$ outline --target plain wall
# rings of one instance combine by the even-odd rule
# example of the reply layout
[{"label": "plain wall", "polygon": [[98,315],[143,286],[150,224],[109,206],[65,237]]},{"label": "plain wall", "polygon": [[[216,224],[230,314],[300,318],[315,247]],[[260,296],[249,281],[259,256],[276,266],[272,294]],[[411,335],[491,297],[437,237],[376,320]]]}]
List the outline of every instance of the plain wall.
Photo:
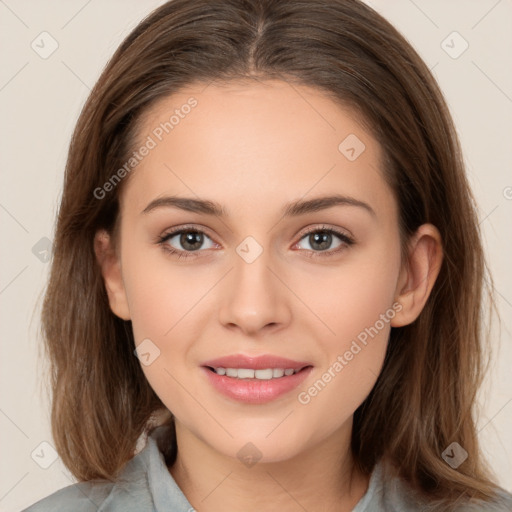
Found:
[{"label": "plain wall", "polygon": [[[60,195],[68,143],[82,105],[108,59],[121,41],[142,18],[162,2],[155,0],[60,1],[7,0],[0,2],[0,39],[2,47],[0,73],[1,149],[0,223],[2,231],[2,256],[0,270],[0,307],[2,334],[0,368],[0,430],[1,436],[0,511],[17,511],[75,481],[58,459],[46,469],[40,467],[51,462],[52,448],[43,443],[53,444],[49,423],[49,403],[42,381],[39,330],[40,298],[49,269],[45,249],[53,238],[53,225]],[[502,319],[501,350],[497,352],[480,398],[479,438],[500,485],[512,492],[512,393],[510,375],[512,364],[511,326],[512,310],[512,238],[511,233],[512,201],[512,69],[510,57],[512,48],[512,2],[504,0],[372,0],[371,5],[393,23],[413,45],[433,71],[448,101],[462,142],[469,176],[478,204],[487,253],[497,289],[497,301]],[[45,30],[58,44],[56,51],[44,60],[30,45],[34,42],[49,51],[52,43],[48,36],[39,36]],[[470,45],[459,57],[453,58],[466,44]],[[455,30],[463,37],[450,35]],[[498,350],[498,332],[494,339]]]}]

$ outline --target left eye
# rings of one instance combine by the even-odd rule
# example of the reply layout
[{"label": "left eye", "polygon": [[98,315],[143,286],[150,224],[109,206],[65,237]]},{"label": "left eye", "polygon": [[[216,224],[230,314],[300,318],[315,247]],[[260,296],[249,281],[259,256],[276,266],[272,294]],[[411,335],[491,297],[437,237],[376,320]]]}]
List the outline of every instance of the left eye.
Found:
[{"label": "left eye", "polygon": [[344,234],[331,229],[316,229],[318,230],[311,231],[302,237],[301,240],[306,240],[311,248],[306,248],[315,252],[326,252],[332,244],[333,240],[333,235],[340,241],[333,251],[329,251],[330,253],[337,252],[337,249],[341,246],[352,245],[353,241],[351,238]]}]

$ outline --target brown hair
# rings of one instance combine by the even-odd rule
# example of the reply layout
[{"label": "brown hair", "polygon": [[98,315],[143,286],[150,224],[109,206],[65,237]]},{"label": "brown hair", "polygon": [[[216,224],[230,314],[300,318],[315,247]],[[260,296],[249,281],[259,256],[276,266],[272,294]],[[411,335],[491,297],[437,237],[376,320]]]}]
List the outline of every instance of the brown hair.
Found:
[{"label": "brown hair", "polygon": [[[445,261],[424,310],[412,325],[392,329],[383,370],[369,396],[355,412],[352,449],[356,463],[368,475],[381,457],[394,463],[410,485],[447,509],[458,499],[473,496],[488,500],[496,490],[481,455],[473,416],[476,396],[484,371],[482,325],[485,264],[473,199],[467,183],[458,139],[445,100],[428,68],[404,38],[386,20],[359,0],[173,0],[156,9],[129,34],[106,66],[81,112],[69,149],[62,199],[57,222],[51,273],[43,307],[42,324],[51,373],[53,439],[64,463],[79,480],[102,478],[113,480],[133,454],[139,437],[151,431],[153,413],[167,409],[149,385],[136,358],[131,324],[112,314],[93,247],[94,233],[103,228],[112,232],[117,225],[119,197],[125,180],[99,200],[96,193],[128,159],[136,140],[140,116],[161,99],[194,82],[225,81],[255,77],[277,79],[313,87],[360,114],[385,151],[385,172],[398,200],[403,243],[422,223],[433,223],[441,232]],[[467,460],[455,471],[441,457],[442,451],[455,440],[470,454]],[[166,456],[170,464],[176,454],[176,440],[171,438]]]}]

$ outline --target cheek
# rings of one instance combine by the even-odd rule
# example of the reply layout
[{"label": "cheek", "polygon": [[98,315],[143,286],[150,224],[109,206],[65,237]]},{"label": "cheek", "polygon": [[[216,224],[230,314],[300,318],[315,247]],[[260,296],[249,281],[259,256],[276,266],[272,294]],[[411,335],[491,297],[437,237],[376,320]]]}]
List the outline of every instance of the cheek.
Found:
[{"label": "cheek", "polygon": [[[184,266],[171,259],[159,248],[143,251],[137,251],[135,243],[131,245],[128,239],[125,245],[126,252],[123,256],[123,273],[125,277],[125,287],[131,315],[133,335],[137,346],[142,369],[149,383],[162,400],[170,408],[169,397],[172,397],[173,412],[187,407],[187,395],[181,386],[188,381],[188,372],[194,370],[193,362],[188,356],[195,342],[205,330],[205,323],[212,317],[208,310],[211,300],[208,294],[218,279],[207,266]],[[150,352],[150,365],[140,355]]]},{"label": "cheek", "polygon": [[125,278],[125,287],[132,319],[132,324],[136,343],[145,338],[152,338],[159,339],[164,341],[172,336],[176,326],[183,327],[180,323],[189,313],[193,314],[193,308],[212,285],[212,277],[205,267],[182,266],[165,254],[164,250],[158,247],[137,251],[135,245],[127,241],[123,258],[123,274]]},{"label": "cheek", "polygon": [[[385,357],[390,330],[390,323],[400,306],[394,301],[396,282],[399,271],[399,245],[395,248],[388,247],[386,252],[377,251],[351,265],[341,266],[323,289],[314,288],[311,281],[306,287],[315,292],[310,296],[310,304],[324,324],[317,327],[317,334],[322,330],[322,336],[317,336],[324,356],[314,378],[299,390],[298,401],[307,413],[310,422],[318,424],[318,428],[332,429],[348,418],[359,406],[371,391],[379,375]],[[378,253],[388,255],[374,258]]]},{"label": "cheek", "polygon": [[[298,295],[306,297],[309,308],[322,322],[315,322],[318,332],[323,329],[321,338],[329,352],[342,350],[354,339],[376,324],[379,330],[387,331],[380,321],[382,315],[388,313],[394,316],[393,306],[395,299],[396,287],[400,266],[399,245],[386,247],[382,243],[369,250],[361,251],[352,255],[335,268],[318,268],[305,279],[298,280],[294,285]],[[389,322],[386,317],[385,327],[389,333]],[[382,337],[386,337],[385,331]]]},{"label": "cheek", "polygon": [[[150,254],[132,252],[123,260],[123,270],[126,276],[125,284],[131,316],[133,333],[143,371],[151,387],[169,409],[179,413],[190,406],[190,398],[183,390],[183,385],[187,387],[187,354],[190,348],[191,340],[197,338],[191,330],[197,328],[197,311],[201,310],[200,298],[210,286],[211,278],[184,271],[161,255],[157,258]],[[150,354],[146,359],[143,354]]]},{"label": "cheek", "polygon": [[340,284],[344,286],[338,299],[332,297],[332,303],[338,304],[337,312],[332,317],[338,331],[343,335],[343,339],[356,337],[367,328],[371,327],[379,320],[380,316],[391,308],[394,300],[396,280],[395,273],[388,268],[380,270],[374,266],[370,267],[363,266],[347,275]]}]

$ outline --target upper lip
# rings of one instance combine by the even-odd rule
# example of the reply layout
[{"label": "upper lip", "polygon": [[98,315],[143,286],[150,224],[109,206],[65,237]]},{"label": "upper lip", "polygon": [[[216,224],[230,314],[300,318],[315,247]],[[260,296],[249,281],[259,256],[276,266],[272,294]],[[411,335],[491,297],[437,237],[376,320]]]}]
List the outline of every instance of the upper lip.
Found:
[{"label": "upper lip", "polygon": [[225,368],[233,368],[237,369],[241,368],[252,369],[264,369],[275,368],[299,370],[307,366],[311,366],[311,363],[302,361],[297,361],[270,354],[266,354],[257,356],[248,356],[241,354],[234,354],[227,356],[210,360],[203,363],[202,366],[206,366],[214,368],[222,367]]}]

